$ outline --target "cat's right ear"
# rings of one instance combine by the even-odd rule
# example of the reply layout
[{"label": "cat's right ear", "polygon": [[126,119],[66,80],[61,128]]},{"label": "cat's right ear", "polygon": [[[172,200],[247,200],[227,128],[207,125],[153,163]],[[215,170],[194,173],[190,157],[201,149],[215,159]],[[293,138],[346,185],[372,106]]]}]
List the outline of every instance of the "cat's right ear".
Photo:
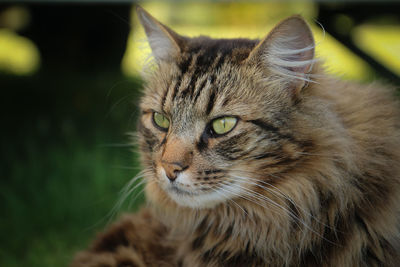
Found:
[{"label": "cat's right ear", "polygon": [[144,28],[147,37],[154,56],[158,63],[163,61],[166,62],[170,62],[175,60],[183,50],[185,43],[185,39],[157,20],[141,7],[137,5],[136,9],[140,22]]},{"label": "cat's right ear", "polygon": [[275,27],[251,52],[247,60],[251,64],[255,64],[268,71],[269,77],[275,80],[277,84],[288,89],[297,94],[307,83],[311,81],[310,76],[313,65],[316,61],[314,58],[314,51],[315,45],[313,35],[310,28],[306,22],[301,16],[295,15],[284,20]]}]

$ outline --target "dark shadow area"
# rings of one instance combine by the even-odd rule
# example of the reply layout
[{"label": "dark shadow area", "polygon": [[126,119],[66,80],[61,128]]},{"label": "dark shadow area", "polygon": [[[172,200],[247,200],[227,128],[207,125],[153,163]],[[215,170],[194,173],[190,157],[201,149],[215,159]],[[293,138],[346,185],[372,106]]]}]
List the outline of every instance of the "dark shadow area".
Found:
[{"label": "dark shadow area", "polygon": [[[1,145],[0,209],[2,214],[0,221],[0,266],[66,266],[74,251],[87,246],[88,239],[111,218],[107,216],[116,200],[121,187],[135,175],[138,165],[132,153],[126,133],[135,130],[138,97],[139,79],[123,77],[120,66],[130,29],[130,5],[23,5],[29,13],[30,23],[17,34],[29,38],[40,51],[40,68],[31,76],[22,76],[0,73],[0,86]],[[12,5],[2,5],[0,11],[6,10]]]}]

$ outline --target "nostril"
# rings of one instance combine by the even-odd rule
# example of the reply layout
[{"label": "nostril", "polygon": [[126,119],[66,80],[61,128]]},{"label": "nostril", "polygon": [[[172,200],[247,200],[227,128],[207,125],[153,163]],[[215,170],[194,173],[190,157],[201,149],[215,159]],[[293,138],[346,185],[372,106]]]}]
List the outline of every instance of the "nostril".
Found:
[{"label": "nostril", "polygon": [[181,167],[181,169],[177,172],[182,172],[189,168],[188,164],[187,166]]},{"label": "nostril", "polygon": [[174,171],[173,174],[166,173],[167,178],[172,182],[175,180],[176,180],[178,173],[179,172]]}]

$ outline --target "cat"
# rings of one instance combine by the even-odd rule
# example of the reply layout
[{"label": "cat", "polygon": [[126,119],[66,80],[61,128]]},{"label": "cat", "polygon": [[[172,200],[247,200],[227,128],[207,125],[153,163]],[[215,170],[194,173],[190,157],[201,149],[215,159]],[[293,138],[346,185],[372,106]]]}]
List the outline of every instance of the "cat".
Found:
[{"label": "cat", "polygon": [[301,16],[296,15],[281,21],[263,40],[235,39],[213,39],[203,36],[191,38],[180,35],[158,21],[141,7],[137,7],[137,13],[146,33],[157,67],[147,79],[140,106],[141,112],[138,124],[138,137],[142,163],[145,173],[147,205],[136,214],[126,216],[99,235],[90,248],[77,255],[71,266],[342,266],[397,266],[400,262],[399,210],[400,206],[400,134],[399,107],[392,89],[376,84],[366,86],[338,80],[325,74],[320,62],[314,56],[315,43],[310,28]]}]

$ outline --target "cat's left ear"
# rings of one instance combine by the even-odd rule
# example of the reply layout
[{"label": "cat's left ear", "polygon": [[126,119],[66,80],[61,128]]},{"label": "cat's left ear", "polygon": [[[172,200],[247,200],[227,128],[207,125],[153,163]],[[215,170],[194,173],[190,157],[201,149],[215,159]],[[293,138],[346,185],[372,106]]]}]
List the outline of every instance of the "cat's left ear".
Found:
[{"label": "cat's left ear", "polygon": [[315,45],[312,33],[308,25],[301,16],[296,15],[288,18],[279,23],[251,52],[246,61],[252,64],[256,64],[262,68],[271,79],[276,79],[280,84],[284,83],[286,87],[290,87],[297,94],[310,79],[309,77],[314,61],[314,49]]},{"label": "cat's left ear", "polygon": [[157,20],[141,7],[137,5],[136,9],[140,22],[144,28],[147,37],[154,56],[158,62],[164,61],[165,62],[170,62],[175,60],[179,55],[182,51],[185,45],[185,37],[181,36]]}]

